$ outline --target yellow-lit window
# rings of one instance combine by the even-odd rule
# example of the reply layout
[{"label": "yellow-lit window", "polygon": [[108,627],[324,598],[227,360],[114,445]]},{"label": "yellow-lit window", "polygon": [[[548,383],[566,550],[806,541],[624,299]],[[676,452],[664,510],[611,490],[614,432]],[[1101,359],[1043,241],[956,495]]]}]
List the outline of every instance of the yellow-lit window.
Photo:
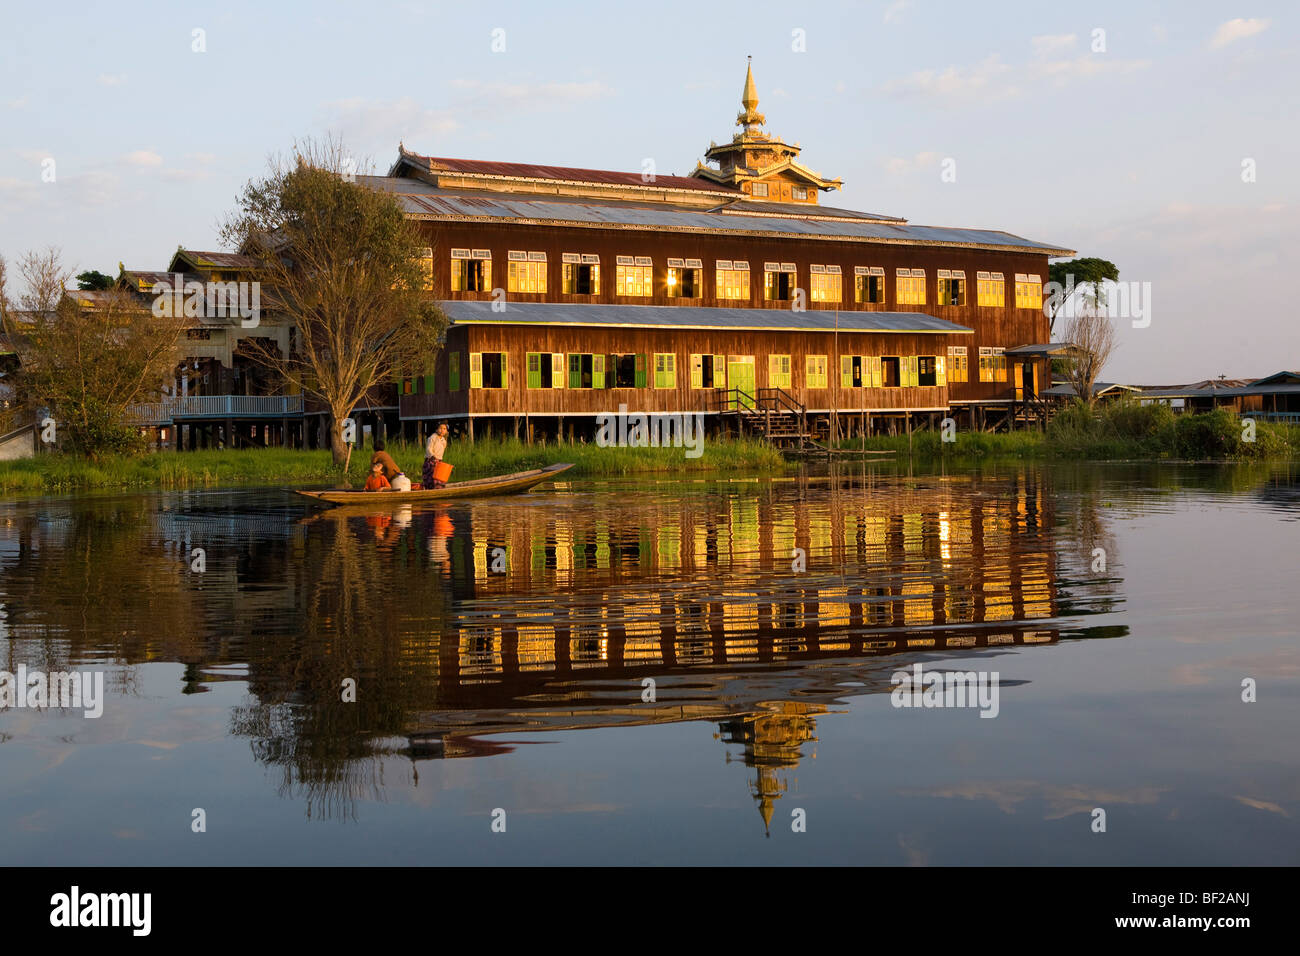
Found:
[{"label": "yellow-lit window", "polygon": [[533,252],[511,251],[509,255],[508,268],[508,283],[507,288],[509,292],[530,293],[545,293],[547,289],[547,267],[546,254],[542,252]]},{"label": "yellow-lit window", "polygon": [[653,295],[653,269],[651,261],[648,257],[619,256],[616,260],[616,295],[632,297],[649,297]]},{"label": "yellow-lit window", "polygon": [[769,387],[789,389],[791,385],[791,357],[787,355],[769,355],[769,368],[768,377]]},{"label": "yellow-lit window", "polygon": [[1016,274],[1015,282],[1016,308],[1042,309],[1042,284],[1040,275],[1028,275]]},{"label": "yellow-lit window", "polygon": [[434,272],[433,251],[431,247],[426,247],[421,250],[420,259],[420,264],[424,291],[432,291],[434,288]]},{"label": "yellow-lit window", "polygon": [[882,304],[886,301],[885,296],[885,275],[882,267],[863,267],[855,267],[854,301],[860,304]]},{"label": "yellow-lit window", "polygon": [[948,367],[947,376],[949,383],[968,381],[968,368],[967,347],[949,346],[947,350],[948,356]]},{"label": "yellow-lit window", "polygon": [[1007,371],[1004,350],[999,347],[980,347],[979,351],[980,375],[980,382],[1007,382]]},{"label": "yellow-lit window", "polygon": [[594,254],[563,253],[562,258],[562,293],[572,295],[598,295],[600,291],[600,272],[599,257]]},{"label": "yellow-lit window", "polygon": [[793,299],[796,286],[796,266],[792,263],[764,263],[764,299],[772,301],[789,301]]},{"label": "yellow-lit window", "polygon": [[811,389],[824,389],[828,387],[828,360],[826,355],[808,355],[806,359],[806,388]]},{"label": "yellow-lit window", "polygon": [[451,291],[485,292],[492,288],[492,263],[490,250],[451,249]]},{"label": "yellow-lit window", "polygon": [[810,270],[810,292],[811,300],[815,302],[842,302],[842,277],[840,267],[836,265],[811,265]]},{"label": "yellow-lit window", "polygon": [[718,300],[746,300],[750,298],[750,273],[747,261],[717,260],[715,269],[717,296]]},{"label": "yellow-lit window", "polygon": [[703,296],[703,274],[702,261],[698,259],[685,259],[669,258],[668,263],[666,289],[667,296],[671,298],[698,298]]},{"label": "yellow-lit window", "polygon": [[966,282],[964,270],[938,270],[936,305],[949,305],[962,306],[966,305]]},{"label": "yellow-lit window", "polygon": [[977,305],[983,307],[1005,307],[1005,285],[1004,274],[997,272],[978,272],[977,277]]},{"label": "yellow-lit window", "polygon": [[924,270],[914,269],[898,269],[896,275],[896,299],[898,305],[926,305],[925,275]]}]

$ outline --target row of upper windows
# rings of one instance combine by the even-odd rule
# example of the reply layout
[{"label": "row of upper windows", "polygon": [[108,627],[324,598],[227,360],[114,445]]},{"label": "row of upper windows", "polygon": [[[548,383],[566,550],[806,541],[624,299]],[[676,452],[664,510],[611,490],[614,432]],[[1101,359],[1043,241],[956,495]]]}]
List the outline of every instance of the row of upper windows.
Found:
[{"label": "row of upper windows", "polygon": [[[487,292],[493,289],[491,250],[455,249],[451,250],[451,290],[459,292]],[[507,266],[507,292],[548,293],[548,265],[546,252],[509,251]],[[600,295],[601,264],[599,255],[564,253],[561,265],[561,293],[574,295]],[[655,295],[654,263],[651,257],[616,256],[615,269],[615,295],[622,297],[647,298]],[[668,258],[663,290],[669,298],[701,298],[706,290],[702,260]],[[751,298],[750,263],[745,260],[716,260],[714,272],[716,299],[742,301]],[[843,271],[838,264],[814,264],[809,267],[808,297],[814,302],[837,303],[843,301]],[[764,262],[763,299],[769,301],[791,301],[797,293],[797,269],[794,263]],[[886,271],[881,267],[856,266],[853,277],[853,302],[861,304],[886,303]],[[897,305],[927,305],[927,272],[922,269],[897,268],[895,275],[895,296]],[[965,271],[940,269],[937,273],[937,305],[968,306],[968,281]],[[975,305],[986,307],[1006,306],[1006,278],[1001,272],[977,272]],[[1035,274],[1015,274],[1015,308],[1042,308],[1042,278]],[[432,270],[431,255],[425,268]]]},{"label": "row of upper windows", "polygon": [[[530,389],[677,388],[677,353],[627,353],[623,354],[526,352],[525,358],[525,386]],[[840,384],[843,388],[872,387],[937,386],[968,381],[968,349],[964,346],[949,346],[946,356],[840,356]],[[691,353],[688,357],[691,389],[726,388],[729,375],[735,388],[754,388],[754,356]],[[473,352],[469,354],[469,389],[506,389],[510,384],[508,352]],[[1006,382],[1006,361],[1002,348],[979,348],[979,380],[983,382]],[[767,388],[793,388],[791,355],[768,355]],[[811,390],[828,388],[828,355],[807,355],[804,387]],[[461,353],[450,352],[448,365],[450,391],[461,390]],[[425,391],[432,391],[432,375],[424,378]],[[404,388],[409,393],[413,388],[413,381]]]}]

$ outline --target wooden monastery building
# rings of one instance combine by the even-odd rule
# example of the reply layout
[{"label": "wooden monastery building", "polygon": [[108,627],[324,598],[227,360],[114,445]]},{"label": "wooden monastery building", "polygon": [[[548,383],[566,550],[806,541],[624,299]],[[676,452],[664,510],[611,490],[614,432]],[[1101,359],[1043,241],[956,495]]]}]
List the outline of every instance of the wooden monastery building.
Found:
[{"label": "wooden monastery building", "polygon": [[386,176],[358,178],[367,187],[393,192],[424,233],[432,287],[452,321],[445,350],[429,366],[402,377],[397,403],[400,419],[425,431],[433,419],[478,430],[532,435],[590,433],[598,414],[613,412],[704,412],[712,423],[757,416],[796,416],[818,434],[893,429],[914,416],[954,415],[972,427],[1011,420],[1049,384],[1050,341],[1041,299],[1049,258],[1073,251],[999,231],[914,225],[901,218],[821,205],[820,194],[842,187],[802,163],[799,148],[765,131],[752,73],[747,71],[735,136],[711,147],[689,177],[428,157],[403,149]]}]

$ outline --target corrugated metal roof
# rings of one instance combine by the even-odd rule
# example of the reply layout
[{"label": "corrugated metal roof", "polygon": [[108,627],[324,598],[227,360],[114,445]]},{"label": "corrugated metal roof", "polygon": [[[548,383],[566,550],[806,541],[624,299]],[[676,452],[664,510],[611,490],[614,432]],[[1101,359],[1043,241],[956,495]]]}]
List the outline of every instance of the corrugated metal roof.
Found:
[{"label": "corrugated metal roof", "polygon": [[443,171],[511,178],[558,180],[564,181],[680,189],[738,194],[738,189],[688,176],[656,175],[652,182],[646,182],[639,173],[507,162],[488,161],[426,156],[405,152],[403,156],[427,164],[433,173]]},{"label": "corrugated metal roof", "polygon": [[1230,398],[1259,395],[1286,394],[1300,394],[1300,383],[1287,385],[1255,385],[1209,388],[1187,387],[1177,387],[1146,389],[1142,391],[1143,397],[1158,398]]},{"label": "corrugated metal roof", "polygon": [[767,234],[803,238],[814,237],[912,244],[932,244],[999,249],[1013,249],[1049,255],[1070,255],[1074,251],[1031,240],[1002,231],[940,227],[846,219],[813,219],[781,216],[747,215],[741,212],[714,212],[662,204],[640,204],[632,202],[578,200],[497,193],[473,194],[444,190],[414,180],[385,177],[357,177],[364,185],[397,193],[406,213],[415,218],[461,220],[520,220],[551,223],[572,223],[621,228],[749,235]]},{"label": "corrugated metal roof", "polygon": [[505,303],[505,311],[494,311],[492,301],[453,300],[440,303],[454,323],[618,326],[631,327],[716,328],[792,331],[836,331],[846,332],[924,332],[962,334],[973,332],[970,328],[922,313],[805,311],[797,312],[787,309],[771,309],[548,303]]},{"label": "corrugated metal roof", "polygon": [[1054,343],[1030,344],[1005,349],[1005,355],[1023,355],[1042,356],[1063,355],[1075,350],[1075,346],[1071,343],[1055,342]]},{"label": "corrugated metal roof", "polygon": [[[1042,390],[1039,394],[1046,397],[1074,397],[1077,393],[1073,385],[1069,384],[1058,384]],[[1093,386],[1093,395],[1098,396],[1113,389],[1117,389],[1130,392],[1141,392],[1140,387],[1116,383],[1095,382]]]},{"label": "corrugated metal roof", "polygon": [[177,255],[184,255],[197,265],[218,268],[250,269],[257,267],[258,263],[254,258],[238,253],[234,253],[214,251],[201,251],[181,248],[177,250]]},{"label": "corrugated metal roof", "polygon": [[806,203],[785,203],[746,199],[734,201],[711,211],[729,214],[772,215],[791,215],[799,217],[864,220],[872,220],[903,223],[907,222],[906,218]]}]

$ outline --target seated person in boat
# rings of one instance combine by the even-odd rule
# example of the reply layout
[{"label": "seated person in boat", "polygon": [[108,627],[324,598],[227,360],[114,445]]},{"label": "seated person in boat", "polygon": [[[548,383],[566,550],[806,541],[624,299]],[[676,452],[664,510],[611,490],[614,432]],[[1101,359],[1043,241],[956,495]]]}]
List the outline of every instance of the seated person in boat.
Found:
[{"label": "seated person in boat", "polygon": [[384,468],[382,463],[377,461],[372,463],[371,472],[364,486],[364,491],[368,492],[387,491],[391,490],[391,485],[384,473]]},{"label": "seated person in boat", "polygon": [[430,436],[426,444],[426,457],[424,461],[422,473],[422,488],[442,488],[446,486],[446,481],[435,479],[434,472],[435,466],[442,461],[445,454],[448,442],[448,426],[444,423],[439,423],[435,430]]},{"label": "seated person in boat", "polygon": [[374,442],[375,451],[372,455],[371,462],[372,466],[377,463],[382,464],[385,476],[388,480],[393,491],[411,491],[411,486],[410,482],[387,451],[383,438],[376,438]]}]

